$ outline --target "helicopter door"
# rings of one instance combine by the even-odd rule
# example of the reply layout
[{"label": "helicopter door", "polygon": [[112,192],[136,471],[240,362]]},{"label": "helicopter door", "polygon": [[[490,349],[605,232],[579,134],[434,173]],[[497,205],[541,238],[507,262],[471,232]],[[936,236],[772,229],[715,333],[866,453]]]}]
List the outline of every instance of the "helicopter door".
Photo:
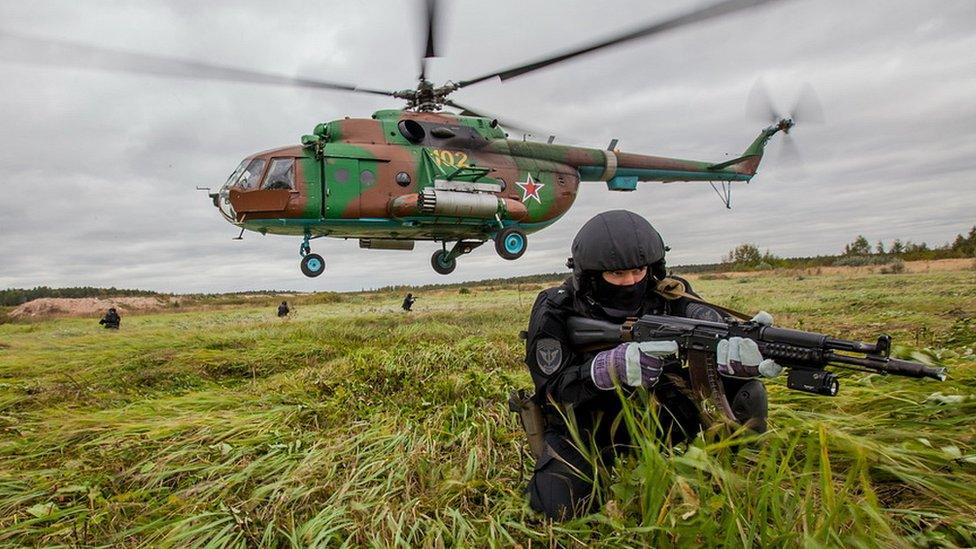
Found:
[{"label": "helicopter door", "polygon": [[325,164],[325,182],[328,197],[326,207],[325,218],[360,218],[360,161],[352,158],[328,157]]},{"label": "helicopter door", "polygon": [[324,216],[327,197],[324,182],[324,160],[306,156],[302,158],[296,159],[296,180],[305,184],[297,187],[300,193],[304,190],[305,205],[304,210],[304,217],[319,218]]}]

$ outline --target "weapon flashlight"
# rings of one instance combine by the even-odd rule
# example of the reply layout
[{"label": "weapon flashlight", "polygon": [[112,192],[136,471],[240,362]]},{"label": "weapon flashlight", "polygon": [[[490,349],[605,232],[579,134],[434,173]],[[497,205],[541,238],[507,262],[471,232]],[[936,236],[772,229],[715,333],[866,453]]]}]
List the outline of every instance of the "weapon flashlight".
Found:
[{"label": "weapon flashlight", "polygon": [[836,396],[839,390],[839,382],[835,374],[822,370],[798,369],[791,369],[787,379],[787,384],[790,389],[803,391],[826,396]]}]

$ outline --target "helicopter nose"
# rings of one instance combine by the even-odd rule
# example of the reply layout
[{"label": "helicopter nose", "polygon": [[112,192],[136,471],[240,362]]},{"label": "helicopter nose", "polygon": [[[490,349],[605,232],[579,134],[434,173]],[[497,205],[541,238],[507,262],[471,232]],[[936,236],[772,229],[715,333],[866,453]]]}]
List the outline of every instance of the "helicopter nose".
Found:
[{"label": "helicopter nose", "polygon": [[214,204],[219,210],[223,217],[229,222],[236,225],[237,223],[235,211],[229,197],[229,190],[225,185],[216,193],[210,194],[211,197]]}]

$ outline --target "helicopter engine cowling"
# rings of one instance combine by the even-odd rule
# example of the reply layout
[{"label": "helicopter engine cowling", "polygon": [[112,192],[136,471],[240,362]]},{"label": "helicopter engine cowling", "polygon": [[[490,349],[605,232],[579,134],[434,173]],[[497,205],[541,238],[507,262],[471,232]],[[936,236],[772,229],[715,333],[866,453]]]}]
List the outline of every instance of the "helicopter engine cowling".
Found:
[{"label": "helicopter engine cowling", "polygon": [[390,213],[397,218],[421,215],[448,217],[487,219],[492,219],[498,216],[521,221],[528,213],[526,206],[520,202],[512,199],[499,197],[490,193],[454,191],[430,188],[426,188],[421,193],[405,195],[392,199],[390,203]]}]

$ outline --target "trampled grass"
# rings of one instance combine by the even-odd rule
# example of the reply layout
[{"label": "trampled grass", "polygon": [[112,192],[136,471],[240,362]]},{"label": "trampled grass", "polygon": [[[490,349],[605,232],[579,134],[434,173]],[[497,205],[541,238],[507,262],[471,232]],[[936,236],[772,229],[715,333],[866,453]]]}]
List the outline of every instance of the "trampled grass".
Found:
[{"label": "trampled grass", "polygon": [[[788,391],[782,379],[770,382],[772,431],[760,437],[703,438],[689,447],[661,448],[650,436],[599,480],[598,506],[592,516],[562,524],[547,523],[529,510],[522,491],[532,468],[526,445],[505,403],[509,390],[529,385],[519,339],[537,288],[427,292],[410,315],[399,310],[399,294],[364,294],[298,307],[293,318],[281,322],[270,308],[242,307],[126,317],[121,332],[102,331],[91,318],[0,325],[0,544],[84,546],[359,546],[529,545],[972,546],[976,538],[976,272],[893,275],[819,276],[772,275],[695,282],[697,290],[719,303],[744,310],[769,309],[781,324],[863,340],[887,331],[912,354],[950,366],[950,379],[943,383],[852,373],[843,374],[841,394],[832,399]],[[630,419],[636,429],[648,429],[653,408],[636,405]]]}]

